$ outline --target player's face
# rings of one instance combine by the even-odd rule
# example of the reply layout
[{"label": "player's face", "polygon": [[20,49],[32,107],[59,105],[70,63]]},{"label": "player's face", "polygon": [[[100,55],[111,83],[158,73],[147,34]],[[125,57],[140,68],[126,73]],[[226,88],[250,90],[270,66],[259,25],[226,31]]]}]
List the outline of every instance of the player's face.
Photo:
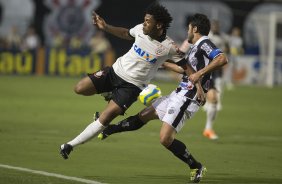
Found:
[{"label": "player's face", "polygon": [[193,29],[191,24],[189,24],[188,29],[188,33],[187,31],[188,35],[188,41],[189,43],[193,43],[194,33],[193,34]]},{"label": "player's face", "polygon": [[146,14],[144,18],[143,29],[143,33],[146,35],[150,35],[155,33],[153,32],[155,32],[157,28],[156,27],[156,22],[152,15],[148,14]]}]

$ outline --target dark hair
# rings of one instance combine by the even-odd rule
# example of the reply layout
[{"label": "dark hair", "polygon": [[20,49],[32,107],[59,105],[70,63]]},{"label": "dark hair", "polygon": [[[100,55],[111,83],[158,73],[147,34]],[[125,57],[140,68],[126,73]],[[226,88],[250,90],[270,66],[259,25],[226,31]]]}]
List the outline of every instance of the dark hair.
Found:
[{"label": "dark hair", "polygon": [[188,18],[188,26],[190,23],[192,27],[197,27],[198,32],[202,35],[206,36],[208,35],[210,31],[211,25],[210,21],[206,15],[197,13],[192,16]]},{"label": "dark hair", "polygon": [[171,21],[172,23],[172,18],[167,9],[163,6],[158,3],[153,3],[153,4],[149,6],[145,12],[147,14],[149,14],[153,16],[156,21],[162,23],[163,25],[164,30],[167,30],[170,26]]}]

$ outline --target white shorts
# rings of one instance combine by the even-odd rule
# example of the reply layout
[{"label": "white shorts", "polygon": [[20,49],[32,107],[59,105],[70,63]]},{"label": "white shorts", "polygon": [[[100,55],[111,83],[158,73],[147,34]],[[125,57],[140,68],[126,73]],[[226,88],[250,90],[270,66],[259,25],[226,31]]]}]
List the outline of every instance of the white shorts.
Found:
[{"label": "white shorts", "polygon": [[176,93],[174,90],[169,96],[164,96],[155,100],[152,105],[155,109],[157,113],[160,120],[170,125],[178,132],[179,132],[184,125],[186,119],[190,119],[199,109],[199,104],[195,101],[196,97],[196,94],[193,99],[190,99],[183,95],[188,91],[184,90],[179,91],[181,92]]}]

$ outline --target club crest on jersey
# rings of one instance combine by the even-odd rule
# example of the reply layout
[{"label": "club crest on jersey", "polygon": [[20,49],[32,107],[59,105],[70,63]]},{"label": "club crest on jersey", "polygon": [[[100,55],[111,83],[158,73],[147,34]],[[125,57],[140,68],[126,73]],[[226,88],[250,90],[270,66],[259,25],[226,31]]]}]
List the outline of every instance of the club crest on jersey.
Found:
[{"label": "club crest on jersey", "polygon": [[104,73],[105,72],[101,70],[99,71],[98,71],[95,73],[94,74],[95,77],[100,78]]},{"label": "club crest on jersey", "polygon": [[193,57],[192,57],[188,59],[190,60],[189,61],[194,68],[197,64],[198,63],[197,58]]},{"label": "club crest on jersey", "polygon": [[160,55],[165,51],[165,47],[161,45],[158,45],[158,47],[155,51],[156,55]]},{"label": "club crest on jersey", "polygon": [[172,114],[176,111],[175,110],[172,106],[172,108],[168,110],[168,114]]},{"label": "club crest on jersey", "polygon": [[158,59],[153,57],[155,56],[153,56],[147,52],[143,50],[143,49],[139,47],[135,44],[133,45],[133,49],[140,57],[144,58],[147,62],[154,64],[157,60]]}]

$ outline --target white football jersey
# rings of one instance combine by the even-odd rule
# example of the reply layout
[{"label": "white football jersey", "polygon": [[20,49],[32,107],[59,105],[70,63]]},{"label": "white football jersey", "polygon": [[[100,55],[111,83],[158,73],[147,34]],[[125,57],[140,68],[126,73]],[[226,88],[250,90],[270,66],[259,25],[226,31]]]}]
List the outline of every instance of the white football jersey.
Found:
[{"label": "white football jersey", "polygon": [[152,39],[147,35],[143,35],[143,26],[144,25],[140,24],[129,30],[130,35],[131,35],[136,39],[132,46],[130,50],[125,54],[117,59],[117,61],[113,64],[113,68],[116,74],[124,80],[137,86],[143,90],[155,75],[159,67],[168,59],[172,60],[176,62],[180,61],[184,56],[180,53],[178,48],[173,41],[173,40],[168,37],[163,41],[161,42]]}]

